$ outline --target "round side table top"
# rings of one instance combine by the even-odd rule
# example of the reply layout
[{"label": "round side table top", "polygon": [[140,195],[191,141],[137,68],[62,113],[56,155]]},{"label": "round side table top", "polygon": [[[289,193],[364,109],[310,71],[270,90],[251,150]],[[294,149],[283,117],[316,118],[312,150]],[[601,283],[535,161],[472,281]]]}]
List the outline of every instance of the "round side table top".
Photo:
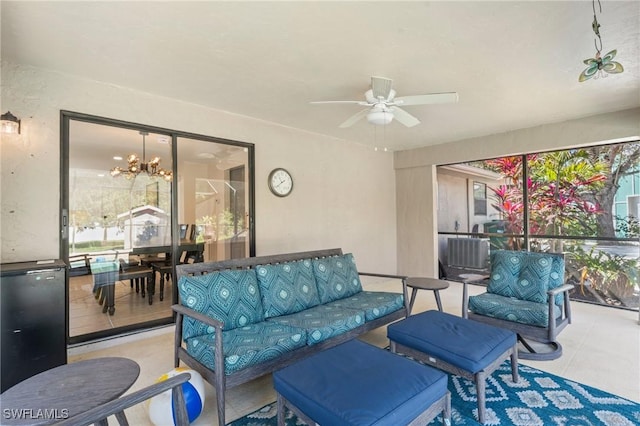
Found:
[{"label": "round side table top", "polygon": [[140,366],[133,360],[117,357],[106,357],[80,361],[64,365],[45,371],[19,383],[4,392],[0,397],[3,407],[1,420],[2,425],[45,425],[57,422],[76,415],[115,399],[125,393],[139,377]]},{"label": "round side table top", "polygon": [[449,282],[444,280],[434,278],[420,277],[410,277],[406,279],[407,286],[418,289],[431,290],[441,290],[449,288]]}]

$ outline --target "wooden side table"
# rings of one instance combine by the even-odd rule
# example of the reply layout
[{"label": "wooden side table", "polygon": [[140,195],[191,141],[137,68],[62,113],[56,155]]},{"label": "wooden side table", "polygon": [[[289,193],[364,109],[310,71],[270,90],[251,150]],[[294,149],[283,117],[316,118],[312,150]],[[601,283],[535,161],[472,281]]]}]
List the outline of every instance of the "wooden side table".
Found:
[{"label": "wooden side table", "polygon": [[[74,416],[118,398],[130,388],[139,376],[140,368],[136,362],[127,358],[108,357],[85,360],[63,365],[43,372],[15,385],[0,395],[2,404],[1,425],[49,425]],[[119,421],[127,420],[123,411],[115,415]],[[105,419],[100,422],[101,425],[109,425]]]},{"label": "wooden side table", "polygon": [[406,281],[407,286],[412,288],[412,291],[410,301],[409,312],[411,315],[416,296],[418,290],[433,290],[439,312],[443,310],[439,292],[439,290],[443,290],[449,288],[449,282],[447,281],[434,278],[420,277],[409,277]]}]

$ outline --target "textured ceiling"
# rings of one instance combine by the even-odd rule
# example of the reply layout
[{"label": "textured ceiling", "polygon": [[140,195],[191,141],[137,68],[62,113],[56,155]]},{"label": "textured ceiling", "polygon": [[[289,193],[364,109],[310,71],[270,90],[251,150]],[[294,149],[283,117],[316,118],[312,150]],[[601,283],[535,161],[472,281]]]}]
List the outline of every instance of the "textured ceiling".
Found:
[{"label": "textured ceiling", "polygon": [[[201,2],[1,2],[2,59],[111,83],[372,146],[385,145],[394,150],[425,146],[640,106],[640,2],[602,2],[601,27],[604,53],[615,48],[626,72],[578,84],[578,76],[585,67],[582,61],[595,55],[591,1],[547,2]],[[356,105],[310,105],[310,101],[363,99],[372,75],[392,78],[398,96],[451,91],[459,92],[458,104],[405,107],[422,123],[409,129],[394,121],[384,129],[362,120],[347,130],[337,126],[363,107]]]}]

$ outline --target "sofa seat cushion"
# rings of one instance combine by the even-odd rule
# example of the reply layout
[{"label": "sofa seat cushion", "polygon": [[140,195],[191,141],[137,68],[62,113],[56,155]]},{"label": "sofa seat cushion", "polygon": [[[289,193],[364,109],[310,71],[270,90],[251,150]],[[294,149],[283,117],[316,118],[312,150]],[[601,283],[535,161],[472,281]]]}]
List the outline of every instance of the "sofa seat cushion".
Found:
[{"label": "sofa seat cushion", "polygon": [[392,426],[409,424],[435,402],[447,393],[447,374],[355,339],[318,353],[274,373],[273,378],[275,390],[317,423],[323,425],[359,425]]},{"label": "sofa seat cushion", "polygon": [[546,303],[548,299],[549,281],[552,268],[553,258],[547,254],[530,252],[501,250],[491,253],[491,274],[487,292],[507,297],[513,297],[539,303]]},{"label": "sofa seat cushion", "polygon": [[342,256],[336,256],[318,259],[313,259],[313,268],[321,304],[328,303],[333,301],[351,296],[362,291],[362,287],[357,270],[354,259],[352,254],[346,254]]},{"label": "sofa seat cushion", "polygon": [[259,265],[255,267],[263,304],[265,318],[290,314],[315,306],[320,303],[311,259],[271,265]]},{"label": "sofa seat cushion", "polygon": [[404,308],[404,299],[403,294],[398,293],[382,292],[363,291],[350,297],[343,299],[328,303],[327,306],[339,308],[354,309],[360,311],[364,311],[365,317],[365,321],[371,321]]},{"label": "sofa seat cushion", "polygon": [[[506,297],[489,293],[483,294],[469,297],[469,310],[478,314],[491,317],[534,326],[544,327],[548,326],[548,303],[538,303]],[[554,314],[557,318],[561,316],[561,309],[556,305],[554,305]]]},{"label": "sofa seat cushion", "polygon": [[[255,272],[252,268],[242,270],[225,270],[197,276],[182,276],[178,284],[181,304],[198,312],[224,323],[224,329],[229,330],[264,321],[264,316],[260,292]],[[183,324],[183,339],[214,332],[213,328],[199,321],[186,317]]]},{"label": "sofa seat cushion", "polygon": [[[306,330],[266,321],[222,332],[223,342],[225,374],[227,375],[248,367],[271,359],[306,345]],[[186,344],[187,352],[208,368],[215,371],[215,333],[188,338]]]},{"label": "sofa seat cushion", "polygon": [[365,323],[365,313],[361,310],[345,309],[324,305],[320,305],[294,314],[278,317],[268,318],[267,321],[304,329],[307,331],[307,344],[312,345],[341,334],[358,327]]},{"label": "sofa seat cushion", "polygon": [[484,369],[516,344],[516,334],[509,330],[466,319],[439,311],[433,310],[410,316],[387,327],[387,335],[390,340],[434,357],[473,374]]}]

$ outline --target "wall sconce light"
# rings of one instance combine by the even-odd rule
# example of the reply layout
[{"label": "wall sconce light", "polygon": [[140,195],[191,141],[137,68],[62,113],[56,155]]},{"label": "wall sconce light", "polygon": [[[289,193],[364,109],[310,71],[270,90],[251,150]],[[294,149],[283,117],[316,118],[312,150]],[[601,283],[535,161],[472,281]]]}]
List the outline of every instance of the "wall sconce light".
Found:
[{"label": "wall sconce light", "polygon": [[0,116],[0,132],[8,134],[20,134],[20,129],[21,121],[9,111],[8,112]]}]

